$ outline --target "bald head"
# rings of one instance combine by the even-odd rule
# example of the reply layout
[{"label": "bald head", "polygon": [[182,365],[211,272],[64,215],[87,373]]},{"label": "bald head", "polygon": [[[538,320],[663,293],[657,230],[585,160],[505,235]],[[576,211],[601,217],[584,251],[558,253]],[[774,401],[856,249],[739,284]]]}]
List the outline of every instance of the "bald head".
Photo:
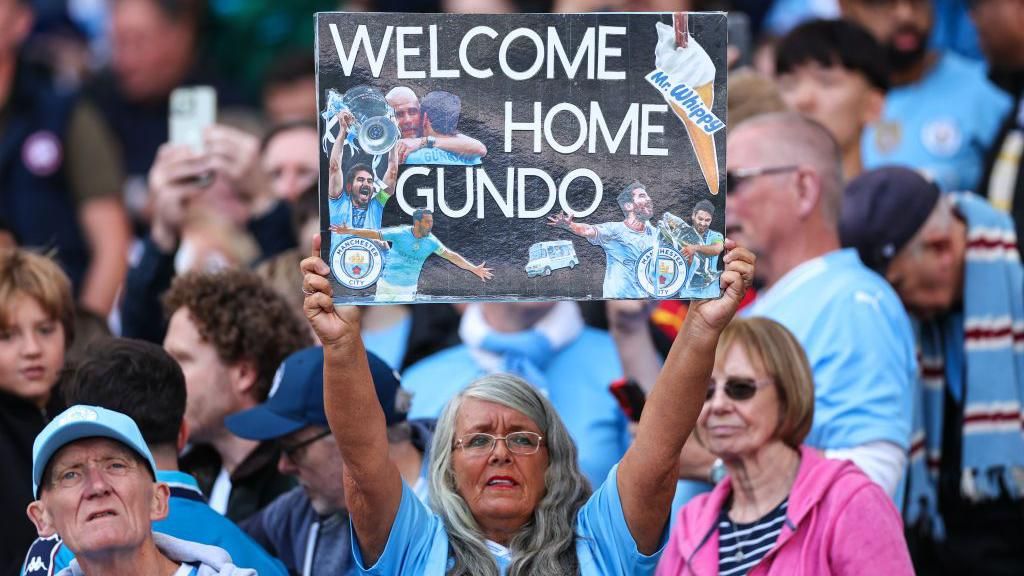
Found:
[{"label": "bald head", "polygon": [[384,96],[388,103],[395,110],[395,117],[403,138],[414,138],[422,135],[422,119],[419,100],[414,91],[404,86],[394,87]]},{"label": "bald head", "polygon": [[821,193],[820,208],[830,223],[837,223],[842,198],[843,180],[841,163],[842,156],[838,144],[829,131],[821,124],[795,112],[779,112],[755,116],[740,123],[729,134],[730,139],[753,138],[764,166],[801,165],[813,169],[820,177]]}]

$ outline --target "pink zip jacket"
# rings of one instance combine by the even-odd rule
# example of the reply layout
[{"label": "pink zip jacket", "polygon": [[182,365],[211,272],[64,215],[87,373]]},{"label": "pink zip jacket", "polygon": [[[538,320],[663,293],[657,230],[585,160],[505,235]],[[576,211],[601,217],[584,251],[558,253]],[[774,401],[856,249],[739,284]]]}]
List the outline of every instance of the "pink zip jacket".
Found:
[{"label": "pink zip jacket", "polygon": [[[753,576],[784,575],[829,575],[884,574],[890,576],[913,575],[913,568],[904,538],[900,516],[886,493],[849,461],[826,459],[811,448],[803,446],[800,467],[789,497],[787,517],[775,547],[749,573]],[[718,517],[732,489],[727,477],[709,493],[698,496],[682,508],[657,571],[657,576],[717,576],[719,557]]]}]

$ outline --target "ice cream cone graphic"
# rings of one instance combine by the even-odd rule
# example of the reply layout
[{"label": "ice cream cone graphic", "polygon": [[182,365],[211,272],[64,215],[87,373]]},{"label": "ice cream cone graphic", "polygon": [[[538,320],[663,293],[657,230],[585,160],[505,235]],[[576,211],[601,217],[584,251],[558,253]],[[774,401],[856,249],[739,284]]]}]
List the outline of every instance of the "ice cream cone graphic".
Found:
[{"label": "ice cream cone graphic", "polygon": [[[707,110],[711,110],[714,103],[714,90],[715,68],[710,58],[700,45],[688,34],[686,14],[674,14],[674,25],[670,27],[660,22],[656,24],[658,39],[655,55],[657,68],[666,73],[675,85],[685,84],[693,89]],[[719,169],[714,134],[706,131],[694,120],[691,111],[674,99],[666,97],[670,106],[684,125],[705,181],[711,193],[717,195],[719,191]]]}]

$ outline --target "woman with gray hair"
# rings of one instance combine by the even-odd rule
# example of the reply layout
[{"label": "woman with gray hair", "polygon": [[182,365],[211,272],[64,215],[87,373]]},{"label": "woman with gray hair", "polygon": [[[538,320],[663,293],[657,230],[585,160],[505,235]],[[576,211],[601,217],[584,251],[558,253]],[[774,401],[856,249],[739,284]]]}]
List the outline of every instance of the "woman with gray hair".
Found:
[{"label": "woman with gray hair", "polygon": [[633,445],[593,494],[578,467],[575,447],[553,406],[526,382],[508,375],[489,376],[474,383],[450,401],[439,420],[431,455],[431,505],[428,510],[402,481],[397,467],[389,460],[384,415],[376,398],[360,336],[358,311],[333,306],[328,267],[320,258],[319,237],[313,243],[313,255],[302,262],[305,315],[323,343],[325,363],[325,406],[331,428],[344,459],[346,500],[354,533],[353,553],[360,573],[391,576],[396,574],[482,576],[652,574],[666,540],[669,514],[676,483],[679,453],[700,411],[720,333],[732,318],[752,278],[754,256],[727,240],[722,299],[694,302],[646,405]]}]

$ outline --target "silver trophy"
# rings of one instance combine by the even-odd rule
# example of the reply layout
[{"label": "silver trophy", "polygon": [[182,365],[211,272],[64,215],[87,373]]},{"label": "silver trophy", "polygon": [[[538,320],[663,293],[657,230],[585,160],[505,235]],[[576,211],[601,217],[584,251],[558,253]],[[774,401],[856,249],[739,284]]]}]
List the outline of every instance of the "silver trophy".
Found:
[{"label": "silver trophy", "polygon": [[379,91],[366,85],[353,88],[342,96],[333,90],[329,92],[327,108],[324,114],[325,120],[330,120],[343,110],[348,109],[356,120],[351,128],[361,149],[368,154],[375,156],[383,155],[392,149],[400,137],[400,132],[394,120],[394,111]]},{"label": "silver trophy", "polygon": [[[660,233],[660,238],[670,243],[674,249],[681,252],[683,247],[690,245],[705,245],[699,233],[688,223],[681,218],[669,212],[665,212],[658,223],[657,227]],[[717,281],[721,273],[711,268],[711,260],[703,255],[695,253],[692,265],[695,269],[687,287],[703,289]]]}]

